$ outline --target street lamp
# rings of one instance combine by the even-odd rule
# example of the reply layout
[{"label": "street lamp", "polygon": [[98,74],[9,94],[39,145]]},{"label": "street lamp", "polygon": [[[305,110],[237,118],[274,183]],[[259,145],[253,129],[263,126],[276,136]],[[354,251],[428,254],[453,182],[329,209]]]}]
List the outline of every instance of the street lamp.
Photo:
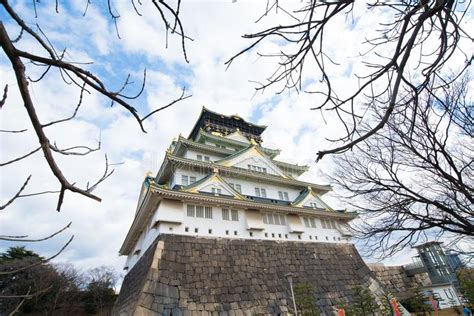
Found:
[{"label": "street lamp", "polygon": [[292,273],[289,273],[285,274],[285,277],[288,281],[290,285],[291,294],[292,298],[293,306],[295,314],[295,316],[298,316],[294,294],[293,287]]}]

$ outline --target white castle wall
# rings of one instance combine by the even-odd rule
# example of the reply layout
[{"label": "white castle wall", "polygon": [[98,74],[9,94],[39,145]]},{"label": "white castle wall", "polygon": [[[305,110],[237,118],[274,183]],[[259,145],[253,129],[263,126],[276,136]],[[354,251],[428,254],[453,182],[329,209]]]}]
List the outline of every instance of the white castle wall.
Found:
[{"label": "white castle wall", "polygon": [[[283,240],[314,242],[346,243],[348,240],[342,237],[341,233],[336,229],[323,229],[321,221],[315,217],[317,228],[311,228],[305,227],[300,216],[301,223],[304,228],[304,233],[291,233],[288,225],[278,225],[264,224],[260,218],[262,230],[247,229],[246,211],[242,209],[237,209],[238,213],[238,221],[227,220],[223,220],[222,215],[222,207],[214,205],[212,219],[192,217],[188,217],[186,212],[187,204],[178,201],[162,200],[145,230],[141,234],[137,242],[134,250],[128,257],[125,265],[130,270],[146,250],[160,234],[172,234],[209,237],[256,239]],[[251,220],[255,221],[254,216]]]}]

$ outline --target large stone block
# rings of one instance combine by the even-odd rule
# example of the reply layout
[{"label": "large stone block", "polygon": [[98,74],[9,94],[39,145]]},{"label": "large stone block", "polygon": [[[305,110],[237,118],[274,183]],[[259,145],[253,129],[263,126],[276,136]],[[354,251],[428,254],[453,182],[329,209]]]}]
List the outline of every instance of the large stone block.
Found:
[{"label": "large stone block", "polygon": [[131,315],[151,312],[155,315],[163,314],[182,315],[288,315],[293,313],[289,283],[285,276],[290,271],[293,275],[293,281],[295,285],[308,282],[312,285],[316,294],[315,300],[323,313],[332,314],[335,301],[351,301],[351,289],[354,285],[369,286],[373,280],[372,273],[362,260],[353,245],[342,244],[292,242],[281,242],[258,240],[222,239],[202,238],[187,236],[163,235],[158,238],[126,276],[114,310],[114,314]]}]

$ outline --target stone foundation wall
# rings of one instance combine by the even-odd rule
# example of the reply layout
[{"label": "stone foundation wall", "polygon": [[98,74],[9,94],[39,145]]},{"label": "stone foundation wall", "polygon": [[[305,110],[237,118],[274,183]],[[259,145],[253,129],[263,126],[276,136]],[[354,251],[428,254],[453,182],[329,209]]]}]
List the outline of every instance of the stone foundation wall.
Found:
[{"label": "stone foundation wall", "polygon": [[427,273],[418,274],[411,277],[407,276],[403,266],[389,266],[369,265],[370,270],[374,273],[375,277],[381,282],[385,289],[400,299],[405,299],[412,295],[412,290],[418,287],[425,286],[430,284],[429,278]]},{"label": "stone foundation wall", "polygon": [[114,309],[114,315],[286,315],[293,312],[290,290],[285,274],[292,273],[294,286],[300,283],[308,282],[313,286],[319,307],[327,315],[332,315],[334,310],[332,306],[337,301],[352,301],[351,288],[356,285],[368,286],[374,283],[372,273],[362,260],[354,246],[350,244],[287,242],[261,240],[227,239],[195,237],[171,235],[161,235],[126,276]]}]

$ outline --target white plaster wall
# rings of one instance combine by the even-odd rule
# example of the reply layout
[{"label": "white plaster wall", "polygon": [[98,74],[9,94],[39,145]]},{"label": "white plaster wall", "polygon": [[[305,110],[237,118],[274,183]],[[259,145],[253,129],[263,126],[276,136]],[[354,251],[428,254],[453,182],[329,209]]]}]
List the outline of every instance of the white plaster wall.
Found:
[{"label": "white plaster wall", "polygon": [[[323,229],[320,221],[318,219],[316,228],[306,228],[300,216],[299,218],[304,229],[304,233],[291,233],[288,224],[280,225],[264,224],[262,219],[261,227],[265,228],[261,230],[247,229],[247,221],[245,217],[246,213],[244,209],[237,209],[239,221],[223,220],[221,206],[213,206],[213,219],[192,217],[188,217],[186,212],[187,204],[177,201],[169,201],[163,200],[153,214],[146,228],[140,236],[134,250],[140,250],[139,255],[130,254],[127,259],[126,265],[130,271],[133,266],[153,242],[160,234],[172,234],[208,237],[259,239],[314,242],[347,243],[347,240],[343,239],[338,230],[332,229]],[[162,220],[165,219],[172,219],[175,223],[166,221],[155,224],[157,220]],[[251,221],[255,221],[257,217],[253,216]]]},{"label": "white plaster wall", "polygon": [[452,307],[461,305],[461,303],[458,296],[457,297],[456,291],[452,285],[442,285],[438,286],[432,286],[428,289],[432,291],[434,295],[441,299],[439,305],[440,309],[444,309]]},{"label": "white plaster wall", "polygon": [[[242,188],[242,195],[248,195],[255,196],[255,187],[263,188],[266,190],[267,198],[272,199],[279,199],[278,191],[287,192],[289,196],[289,200],[292,201],[300,194],[300,190],[296,189],[293,187],[286,187],[282,185],[277,185],[266,183],[260,183],[255,181],[245,180],[238,178],[223,177],[224,180],[229,183],[240,184]],[[303,190],[303,188],[300,189]]]},{"label": "white plaster wall", "polygon": [[269,164],[269,163],[262,158],[260,157],[250,156],[251,152],[245,154],[245,159],[244,157],[240,158],[239,156],[239,161],[232,165],[243,169],[248,169],[248,164],[265,168],[268,174],[277,175],[282,175],[278,172],[281,172],[279,168],[277,166]]},{"label": "white plaster wall", "polygon": [[212,154],[201,152],[195,150],[189,149],[187,149],[184,155],[184,158],[195,160],[197,160],[197,155],[207,156],[210,157],[210,161],[214,162],[215,161],[219,160],[225,157],[227,155],[220,155]]},{"label": "white plaster wall", "polygon": [[[226,148],[227,149],[233,150],[237,152],[238,151],[239,151],[243,149],[241,146],[238,147],[226,144],[223,144]],[[212,146],[215,146],[216,144],[215,142],[207,141],[205,141],[205,144]]]},{"label": "white plaster wall", "polygon": [[[238,178],[222,177],[228,183],[240,184],[242,188],[242,195],[248,195],[255,196],[255,187],[263,188],[266,190],[267,198],[272,199],[279,199],[278,191],[287,192],[289,196],[289,200],[292,201],[300,194],[300,190],[296,189],[293,187],[286,187],[281,185],[277,185],[266,183],[260,183],[253,181]],[[203,173],[177,168],[171,180],[171,189],[175,185],[181,185],[182,175],[195,176],[197,181],[207,176],[207,173]]]}]

